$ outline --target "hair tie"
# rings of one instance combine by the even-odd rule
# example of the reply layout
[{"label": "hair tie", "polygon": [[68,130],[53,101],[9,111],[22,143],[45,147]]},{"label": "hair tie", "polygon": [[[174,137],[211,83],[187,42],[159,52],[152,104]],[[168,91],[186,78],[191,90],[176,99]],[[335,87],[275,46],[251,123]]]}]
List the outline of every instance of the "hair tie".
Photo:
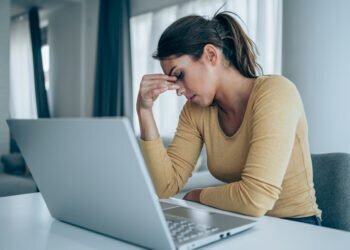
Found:
[{"label": "hair tie", "polygon": [[220,34],[220,30],[223,30],[223,28],[221,24],[218,20],[214,19],[212,20],[214,29],[216,33],[220,40],[223,40],[225,37],[224,33],[223,35],[222,32]]}]

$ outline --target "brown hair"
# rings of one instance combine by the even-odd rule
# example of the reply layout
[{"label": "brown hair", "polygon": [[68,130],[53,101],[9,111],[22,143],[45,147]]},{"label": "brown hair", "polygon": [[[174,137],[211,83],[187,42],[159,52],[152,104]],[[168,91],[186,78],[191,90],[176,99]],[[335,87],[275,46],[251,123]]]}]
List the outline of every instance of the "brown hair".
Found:
[{"label": "brown hair", "polygon": [[176,56],[189,55],[197,61],[202,55],[205,44],[211,44],[221,49],[224,56],[231,66],[235,67],[242,75],[251,78],[257,77],[257,71],[262,74],[262,68],[257,62],[257,58],[258,52],[255,44],[247,35],[234,17],[235,16],[239,18],[237,14],[227,11],[216,13],[210,21],[201,16],[195,15],[190,15],[179,19],[170,25],[162,34],[159,40],[157,50],[153,55],[153,58],[161,60],[171,56]]}]

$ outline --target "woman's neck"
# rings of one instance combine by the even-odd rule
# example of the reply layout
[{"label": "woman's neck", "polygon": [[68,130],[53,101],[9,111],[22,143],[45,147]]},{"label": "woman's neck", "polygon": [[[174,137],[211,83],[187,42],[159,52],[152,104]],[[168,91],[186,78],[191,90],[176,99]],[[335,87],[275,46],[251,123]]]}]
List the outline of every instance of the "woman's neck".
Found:
[{"label": "woman's neck", "polygon": [[255,78],[248,78],[240,74],[237,70],[231,67],[226,69],[220,73],[221,79],[220,77],[219,82],[214,100],[214,101],[218,106],[221,111],[225,114],[230,115],[238,115],[245,111],[246,106],[254,83]]}]

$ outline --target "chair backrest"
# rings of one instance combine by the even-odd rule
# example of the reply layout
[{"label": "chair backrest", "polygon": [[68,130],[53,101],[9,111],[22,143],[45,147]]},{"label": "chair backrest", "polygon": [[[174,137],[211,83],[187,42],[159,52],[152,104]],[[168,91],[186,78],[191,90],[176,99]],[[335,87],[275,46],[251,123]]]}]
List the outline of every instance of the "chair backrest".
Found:
[{"label": "chair backrest", "polygon": [[314,182],[317,202],[322,212],[322,225],[328,227],[350,231],[350,154],[342,153],[330,153],[326,154],[311,154],[312,159],[314,176]]}]

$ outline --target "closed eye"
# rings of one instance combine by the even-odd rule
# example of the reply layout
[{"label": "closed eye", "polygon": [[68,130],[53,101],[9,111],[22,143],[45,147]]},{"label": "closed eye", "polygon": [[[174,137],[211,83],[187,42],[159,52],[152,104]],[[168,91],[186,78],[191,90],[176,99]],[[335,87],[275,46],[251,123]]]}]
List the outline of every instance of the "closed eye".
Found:
[{"label": "closed eye", "polygon": [[176,76],[177,78],[177,80],[182,80],[183,78],[183,72],[182,72]]}]

